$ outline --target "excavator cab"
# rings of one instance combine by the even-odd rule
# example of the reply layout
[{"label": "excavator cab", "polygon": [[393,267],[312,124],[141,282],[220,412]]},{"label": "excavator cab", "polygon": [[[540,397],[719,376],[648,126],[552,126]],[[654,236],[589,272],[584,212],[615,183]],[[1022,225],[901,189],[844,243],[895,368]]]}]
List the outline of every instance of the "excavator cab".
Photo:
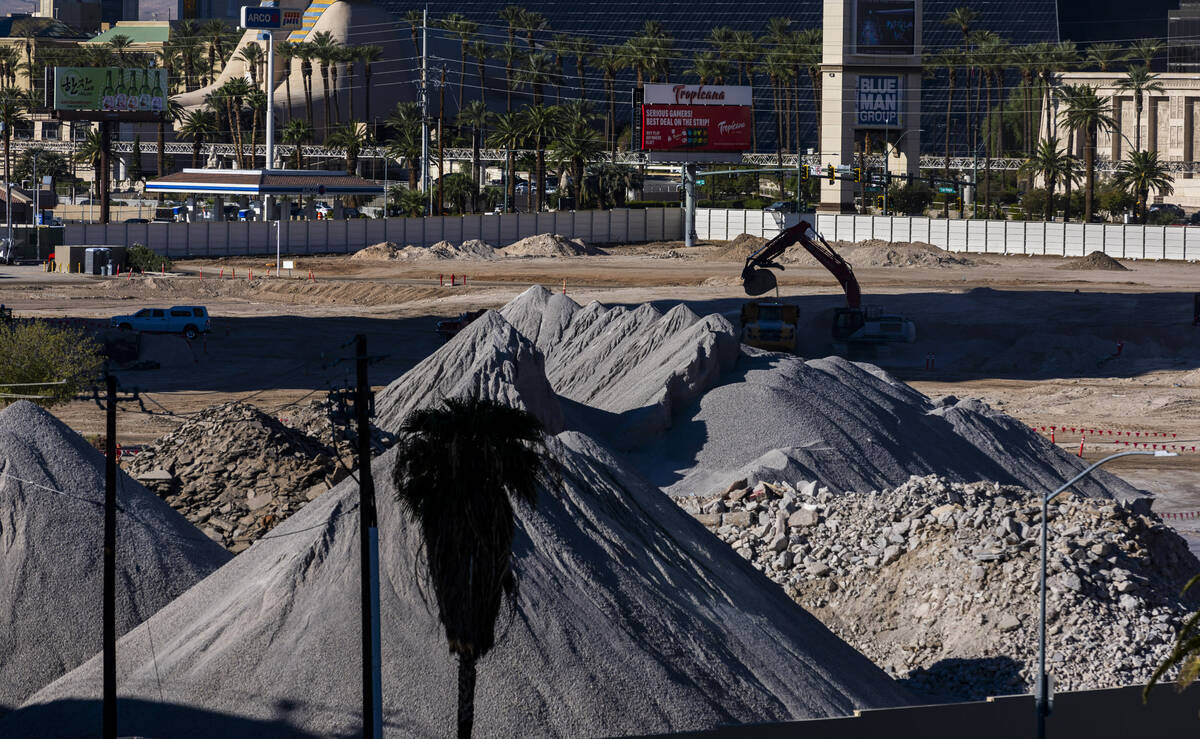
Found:
[{"label": "excavator cab", "polygon": [[832,332],[832,336],[835,341],[840,343],[848,341],[865,326],[865,316],[863,310],[856,308],[840,308],[835,310]]}]

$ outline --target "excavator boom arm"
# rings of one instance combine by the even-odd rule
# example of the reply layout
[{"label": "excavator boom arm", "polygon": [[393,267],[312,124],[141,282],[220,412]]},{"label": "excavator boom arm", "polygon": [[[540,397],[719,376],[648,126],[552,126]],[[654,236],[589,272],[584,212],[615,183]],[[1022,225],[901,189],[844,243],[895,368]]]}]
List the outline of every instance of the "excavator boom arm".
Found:
[{"label": "excavator boom arm", "polygon": [[[742,274],[743,285],[748,288],[753,281],[757,271],[775,268],[784,269],[776,260],[791,246],[798,243],[837,279],[845,294],[848,307],[854,309],[861,307],[861,292],[851,267],[815,230],[808,222],[802,220],[797,224],[784,230],[747,258]],[[808,235],[810,230],[815,240]]]}]

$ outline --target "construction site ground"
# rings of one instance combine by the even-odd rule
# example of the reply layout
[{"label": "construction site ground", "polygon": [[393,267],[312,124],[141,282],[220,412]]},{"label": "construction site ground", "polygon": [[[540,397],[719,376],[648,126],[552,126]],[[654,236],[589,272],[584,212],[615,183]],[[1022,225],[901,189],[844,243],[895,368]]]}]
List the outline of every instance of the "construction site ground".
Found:
[{"label": "construction site ground", "polygon": [[[171,275],[101,278],[45,273],[37,266],[0,266],[0,301],[20,316],[98,320],[148,307],[201,303],[213,316],[213,333],[191,344],[176,336],[145,337],[142,356],[159,363],[159,369],[120,372],[121,387],[139,392],[140,401],[123,400],[117,426],[123,444],[146,443],[176,426],[186,415],[223,401],[243,399],[284,418],[290,405],[352,381],[351,340],[359,332],[368,336],[372,384],[381,388],[439,347],[433,321],[476,308],[498,308],[535,282],[570,294],[577,302],[687,304],[698,314],[721,312],[735,322],[744,299],[738,277],[742,265],[715,244],[686,249],[678,242],[610,248],[605,256],[399,262],[352,260],[346,256],[292,257],[293,270],[276,277],[272,258],[178,261]],[[1055,427],[1056,442],[1091,459],[1142,443],[1167,445],[1183,452],[1174,459],[1131,458],[1114,463],[1113,470],[1160,497],[1155,509],[1169,514],[1200,511],[1200,450],[1200,332],[1192,323],[1192,296],[1200,282],[1200,264],[1127,261],[1128,271],[1075,270],[1061,258],[986,255],[973,264],[855,269],[868,303],[907,315],[918,324],[918,343],[851,355],[879,365],[926,394],[980,398],[1038,429]],[[801,307],[800,354],[812,357],[842,350],[829,344],[829,316],[843,302],[839,288],[821,268],[791,265],[779,275],[781,297]],[[97,402],[80,400],[53,409],[70,426],[89,437],[103,433],[103,411]],[[1200,552],[1200,517],[1171,519]]]}]

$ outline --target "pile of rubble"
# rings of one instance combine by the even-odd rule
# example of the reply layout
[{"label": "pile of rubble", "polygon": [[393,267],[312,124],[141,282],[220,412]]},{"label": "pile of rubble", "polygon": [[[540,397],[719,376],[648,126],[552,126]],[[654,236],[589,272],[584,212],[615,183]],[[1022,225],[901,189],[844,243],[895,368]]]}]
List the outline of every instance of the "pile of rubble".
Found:
[{"label": "pile of rubble", "polygon": [[[954,484],[931,474],[882,492],[835,494],[815,483],[738,485],[711,499],[680,498],[681,505],[846,641],[914,689],[936,699],[980,699],[987,696],[1029,692],[1035,679],[1037,649],[1040,513],[1037,496],[1024,489],[987,482]],[[1061,690],[1109,687],[1145,681],[1168,652],[1179,623],[1198,603],[1180,598],[1181,587],[1200,567],[1183,540],[1161,522],[1144,501],[1121,502],[1064,496],[1050,506],[1048,605],[1048,667]]]},{"label": "pile of rubble", "polygon": [[[330,445],[245,403],[231,402],[205,409],[136,455],[128,466],[129,473],[165,500],[212,539],[236,554],[346,475]],[[312,412],[311,426],[319,425]]]}]

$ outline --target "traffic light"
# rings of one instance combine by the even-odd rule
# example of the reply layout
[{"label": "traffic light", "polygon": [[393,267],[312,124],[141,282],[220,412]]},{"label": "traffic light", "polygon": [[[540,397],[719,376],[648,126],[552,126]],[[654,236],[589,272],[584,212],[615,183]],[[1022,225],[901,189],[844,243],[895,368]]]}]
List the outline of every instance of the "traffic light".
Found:
[{"label": "traffic light", "polygon": [[963,210],[963,199],[960,194],[956,199],[956,209],[962,212]]},{"label": "traffic light", "polygon": [[810,178],[810,165],[802,165],[800,174],[800,178],[802,182],[808,182]]},{"label": "traffic light", "polygon": [[827,175],[829,184],[832,185],[836,183],[836,170],[834,165],[830,164],[827,169]]},{"label": "traffic light", "polygon": [[856,183],[862,183],[862,167],[854,167],[853,170],[853,181]]},{"label": "traffic light", "polygon": [[881,195],[876,196],[876,207],[883,211],[884,205],[884,197]]},{"label": "traffic light", "polygon": [[936,190],[936,179],[934,175],[928,175],[928,185],[931,190]]}]

